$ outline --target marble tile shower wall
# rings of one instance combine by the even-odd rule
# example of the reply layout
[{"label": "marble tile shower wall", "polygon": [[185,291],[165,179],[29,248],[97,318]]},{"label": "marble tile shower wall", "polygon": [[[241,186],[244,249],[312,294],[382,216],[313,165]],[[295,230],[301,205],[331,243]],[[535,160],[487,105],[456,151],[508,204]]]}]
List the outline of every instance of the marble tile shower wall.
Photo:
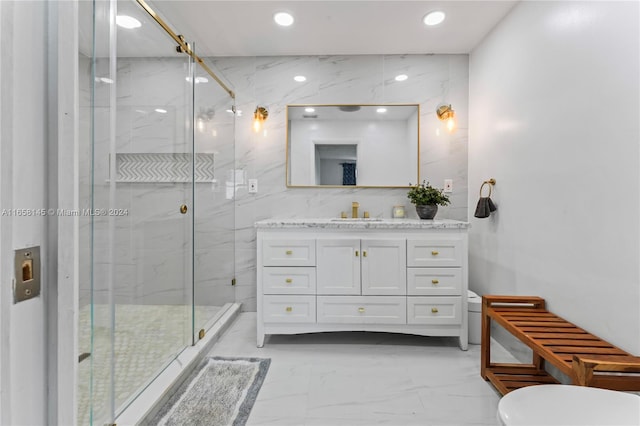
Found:
[{"label": "marble tile shower wall", "polygon": [[[236,301],[242,303],[244,311],[254,311],[256,307],[256,240],[255,221],[270,218],[337,217],[341,211],[350,211],[351,201],[359,201],[362,210],[370,211],[371,216],[390,217],[392,205],[405,204],[410,217],[417,217],[407,198],[405,189],[335,189],[287,188],[285,183],[286,105],[310,103],[328,104],[349,103],[419,103],[421,107],[420,126],[420,176],[441,187],[445,178],[453,179],[454,189],[451,206],[440,209],[438,218],[467,220],[468,55],[360,55],[353,56],[255,57],[215,58],[215,65],[232,84],[236,93],[236,105],[243,113],[236,121],[236,167],[245,170],[247,178],[258,178],[258,194],[248,194],[246,188],[239,191],[236,198]],[[443,102],[451,103],[457,114],[458,128],[454,134],[448,134],[435,115],[436,107]],[[258,104],[269,108],[269,117],[266,123],[266,135],[253,133],[251,126],[252,112]],[[293,77],[300,74],[308,77],[305,83],[294,82]],[[407,73],[409,80],[396,82],[394,76]]]},{"label": "marble tile shower wall", "polygon": [[[94,226],[94,303],[108,303],[111,291],[116,304],[191,304],[191,229],[188,217],[177,213],[182,202],[189,206],[189,215],[195,214],[195,298],[198,305],[220,305],[234,300],[234,291],[230,284],[234,268],[234,201],[227,197],[227,170],[234,169],[233,118],[226,111],[231,103],[229,96],[211,82],[196,88],[195,111],[210,110],[209,117],[196,129],[195,152],[214,154],[216,182],[195,184],[195,204],[192,200],[191,185],[182,183],[117,183],[113,206],[109,201],[110,174],[109,127],[109,107],[96,95],[93,177],[93,195],[95,208],[110,206],[126,210],[128,214],[111,218],[96,216]],[[117,153],[187,153],[191,151],[191,129],[188,125],[191,98],[186,80],[187,68],[185,59],[151,58],[118,58],[117,67],[115,144]],[[81,175],[81,207],[91,207],[91,168],[85,166]],[[82,164],[91,164],[91,141],[82,151]],[[81,305],[88,303],[89,286],[81,283]],[[113,256],[113,288],[109,286],[110,257]],[[109,232],[109,220],[114,220],[113,253]],[[167,113],[157,112],[156,108],[164,109]],[[86,228],[80,236],[89,234]],[[96,93],[104,89],[96,86]]]}]

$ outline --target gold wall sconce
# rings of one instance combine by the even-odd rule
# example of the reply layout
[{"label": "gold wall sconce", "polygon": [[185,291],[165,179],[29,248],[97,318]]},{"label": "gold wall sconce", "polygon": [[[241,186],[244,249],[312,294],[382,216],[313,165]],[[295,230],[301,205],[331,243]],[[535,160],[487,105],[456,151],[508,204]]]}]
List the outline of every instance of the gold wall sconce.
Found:
[{"label": "gold wall sconce", "polygon": [[257,106],[254,112],[254,115],[253,128],[256,133],[260,131],[261,130],[263,126],[263,122],[268,118],[268,111],[266,107],[258,106]]},{"label": "gold wall sconce", "polygon": [[447,130],[452,133],[456,128],[455,113],[450,104],[448,105],[442,105],[437,108],[436,112],[439,119],[446,122]]}]

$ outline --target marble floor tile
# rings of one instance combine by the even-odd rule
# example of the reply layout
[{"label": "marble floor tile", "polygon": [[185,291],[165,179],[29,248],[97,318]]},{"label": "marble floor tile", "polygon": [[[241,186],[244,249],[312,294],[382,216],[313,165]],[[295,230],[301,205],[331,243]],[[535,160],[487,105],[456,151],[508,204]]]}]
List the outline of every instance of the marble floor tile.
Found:
[{"label": "marble floor tile", "polygon": [[[285,336],[269,336],[263,348],[256,348],[256,312],[246,312],[241,314],[215,345],[210,354],[214,356],[259,357],[271,358],[271,366],[246,425],[346,426],[375,425],[497,425],[496,410],[500,396],[491,385],[480,377],[480,345],[469,345],[469,351],[460,351],[456,338],[408,336],[396,334],[355,332],[325,333]],[[491,359],[495,362],[518,362],[503,348],[493,341]]]}]

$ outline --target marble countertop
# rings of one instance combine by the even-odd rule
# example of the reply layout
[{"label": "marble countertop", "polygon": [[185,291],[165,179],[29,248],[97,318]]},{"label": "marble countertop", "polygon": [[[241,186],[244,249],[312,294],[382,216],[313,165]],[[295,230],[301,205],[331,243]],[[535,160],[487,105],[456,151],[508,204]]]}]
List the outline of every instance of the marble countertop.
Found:
[{"label": "marble countertop", "polygon": [[311,228],[338,229],[464,229],[470,226],[469,222],[465,222],[447,219],[437,220],[403,219],[380,218],[360,219],[320,218],[298,219],[271,219],[259,221],[254,224],[257,229],[298,229]]}]

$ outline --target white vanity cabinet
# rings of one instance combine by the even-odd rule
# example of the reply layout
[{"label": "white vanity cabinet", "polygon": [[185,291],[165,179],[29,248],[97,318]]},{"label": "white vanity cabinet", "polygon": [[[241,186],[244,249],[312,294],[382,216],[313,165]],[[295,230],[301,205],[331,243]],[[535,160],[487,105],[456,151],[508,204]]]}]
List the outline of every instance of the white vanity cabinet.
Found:
[{"label": "white vanity cabinet", "polygon": [[467,350],[467,284],[467,223],[447,220],[433,221],[394,219],[371,221],[310,220],[257,221],[257,345],[262,348],[266,335],[338,331],[371,331],[404,333],[431,336],[458,336],[461,349]]}]

